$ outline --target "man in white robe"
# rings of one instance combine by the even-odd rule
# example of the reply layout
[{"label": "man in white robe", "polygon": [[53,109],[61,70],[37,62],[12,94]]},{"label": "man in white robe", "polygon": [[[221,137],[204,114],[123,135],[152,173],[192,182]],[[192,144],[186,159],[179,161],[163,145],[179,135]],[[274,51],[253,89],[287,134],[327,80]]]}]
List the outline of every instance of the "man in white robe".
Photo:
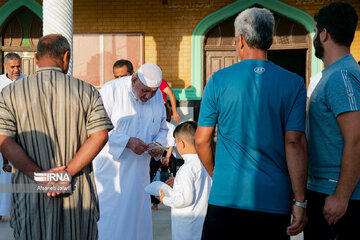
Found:
[{"label": "man in white robe", "polygon": [[[15,53],[8,53],[4,58],[4,64],[3,64],[5,72],[4,74],[0,75],[0,92],[6,86],[14,81],[27,76],[21,73],[21,59],[19,55]],[[9,214],[11,207],[11,194],[6,192],[0,192],[0,220],[2,216],[6,216]],[[11,172],[5,171],[3,169],[3,158],[0,153],[0,184],[11,184]],[[5,161],[7,165],[9,161]]]},{"label": "man in white robe", "polygon": [[160,68],[156,65],[147,63],[141,66],[133,76],[128,76],[108,82],[100,91],[105,108],[115,128],[109,134],[109,141],[93,162],[97,190],[99,198],[100,210],[100,219],[98,223],[99,239],[144,240],[153,240],[150,196],[144,192],[145,185],[149,184],[149,164],[151,156],[158,158],[162,155],[162,150],[151,150],[150,142],[157,142],[165,146],[167,137],[166,115],[161,93],[158,88],[161,82],[162,76]]},{"label": "man in white robe", "polygon": [[6,86],[16,80],[17,80],[27,76],[26,75],[21,73],[21,59],[19,55],[15,53],[8,53],[4,58],[4,64],[3,64],[5,72],[4,74],[0,75],[0,91]]}]

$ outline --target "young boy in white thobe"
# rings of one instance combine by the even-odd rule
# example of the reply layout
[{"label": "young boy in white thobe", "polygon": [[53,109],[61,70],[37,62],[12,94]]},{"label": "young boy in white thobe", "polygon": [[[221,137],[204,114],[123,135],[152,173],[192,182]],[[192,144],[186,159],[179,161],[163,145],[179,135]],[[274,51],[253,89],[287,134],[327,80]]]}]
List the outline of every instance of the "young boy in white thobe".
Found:
[{"label": "young boy in white thobe", "polygon": [[166,205],[171,207],[172,235],[172,240],[197,240],[201,239],[203,225],[206,214],[211,185],[212,181],[199,159],[195,149],[195,144],[194,137],[197,126],[196,122],[188,121],[177,126],[174,131],[174,135],[178,152],[179,152],[184,160],[184,163],[178,171],[172,185],[171,180],[166,182],[173,188],[172,194],[169,196],[164,196],[163,190],[160,190],[160,200]]},{"label": "young boy in white thobe", "polygon": [[[168,151],[164,151],[163,156],[160,161],[157,161],[153,158],[151,159],[150,164],[150,182],[153,181],[160,167],[160,181],[166,182],[169,178],[169,172],[173,173],[174,178],[176,174],[176,159],[174,154],[175,140],[173,134],[175,129],[175,125],[171,123],[171,116],[173,115],[173,111],[168,103],[165,104],[166,114],[166,125],[168,129],[167,136],[167,142],[166,147],[168,147]],[[155,196],[151,196],[152,210],[158,210],[158,205],[160,202]]]}]

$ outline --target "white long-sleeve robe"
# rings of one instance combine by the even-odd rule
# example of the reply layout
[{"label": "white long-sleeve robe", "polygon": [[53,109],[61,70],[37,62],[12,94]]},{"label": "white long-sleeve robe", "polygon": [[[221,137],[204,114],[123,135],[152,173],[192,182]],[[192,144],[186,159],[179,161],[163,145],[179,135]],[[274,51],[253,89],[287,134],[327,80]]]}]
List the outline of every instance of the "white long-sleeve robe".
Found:
[{"label": "white long-sleeve robe", "polygon": [[146,152],[141,155],[137,155],[127,148],[126,145],[130,137],[136,137],[147,143],[154,141],[165,145],[167,133],[165,110],[160,90],[158,90],[154,97],[144,103],[136,99],[131,89],[131,76],[114,80],[105,84],[100,91],[105,108],[115,128],[109,134],[109,138],[108,142],[93,162],[97,192],[99,197],[100,211],[100,219],[98,223],[99,237],[100,240],[116,239],[123,240],[152,240],[152,220],[151,213],[150,196],[145,193],[144,188],[149,182],[149,171],[150,155]]},{"label": "white long-sleeve robe", "polygon": [[[11,193],[0,193],[0,216],[6,216],[9,214],[11,207]],[[11,184],[11,173],[3,171],[3,158],[1,154],[0,155],[0,184]],[[2,74],[1,76],[0,74],[0,92],[4,87],[13,82],[13,81],[6,76],[6,74]],[[18,79],[25,77],[27,75],[21,74],[20,75]]]},{"label": "white long-sleeve robe", "polygon": [[163,197],[163,203],[171,208],[172,236],[172,240],[201,240],[202,229],[207,210],[209,196],[212,182],[211,178],[200,161],[197,154],[186,154],[181,156],[185,161],[178,171],[174,181],[173,190],[171,196]]},{"label": "white long-sleeve robe", "polygon": [[16,80],[12,80],[7,77],[6,74],[4,74],[0,75],[0,93],[2,89],[6,86],[14,81],[15,81],[22,78],[26,77],[27,75],[21,73],[19,77]]}]

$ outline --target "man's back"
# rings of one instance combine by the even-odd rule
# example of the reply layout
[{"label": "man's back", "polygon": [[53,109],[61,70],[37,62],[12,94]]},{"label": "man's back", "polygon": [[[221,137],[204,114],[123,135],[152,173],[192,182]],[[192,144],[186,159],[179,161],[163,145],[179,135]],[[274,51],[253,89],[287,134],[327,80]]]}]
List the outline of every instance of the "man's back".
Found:
[{"label": "man's back", "polygon": [[[66,165],[73,157],[81,145],[89,136],[93,132],[101,126],[91,121],[96,118],[90,114],[94,111],[97,103],[101,103],[100,95],[94,87],[78,79],[66,75],[56,68],[42,68],[38,73],[16,81],[14,84],[4,89],[3,96],[6,102],[12,104],[7,106],[12,114],[12,120],[16,121],[16,129],[9,129],[16,131],[16,139],[38,165],[43,169],[52,168],[59,165]],[[33,147],[27,146],[27,141],[39,141],[39,149],[44,144],[53,150],[47,153],[47,157],[54,158],[53,162],[38,158],[36,151]],[[101,105],[98,110],[104,110]],[[37,135],[31,132],[37,132]]]},{"label": "man's back", "polygon": [[[245,60],[215,73],[205,88],[199,122],[199,126],[213,126],[218,119],[217,144],[212,190],[210,196],[209,203],[214,205],[249,210],[277,213],[290,213],[291,186],[285,156],[284,137],[285,131],[304,131],[304,113],[306,98],[306,92],[304,82],[302,78],[277,66],[270,61],[256,60]],[[210,116],[203,120],[201,116]]]},{"label": "man's back", "polygon": [[[0,99],[1,113],[1,133],[14,138],[27,154],[40,168],[46,170],[58,166],[65,166],[69,163],[90,134],[103,129],[111,128],[111,123],[108,119],[102,104],[100,96],[96,89],[90,85],[72,77],[63,74],[59,68],[42,68],[38,73],[19,80],[3,89]],[[81,172],[73,177],[73,192],[69,195],[64,195],[54,198],[48,197],[42,193],[31,194],[27,193],[21,193],[13,194],[13,207],[11,217],[11,224],[17,239],[88,239],[97,238],[97,232],[96,223],[99,217],[97,196],[93,177],[91,163],[83,168]],[[12,182],[18,184],[35,183],[22,172],[17,169]],[[25,210],[29,213],[25,217],[21,214]],[[31,225],[31,231],[25,227]],[[85,227],[88,231],[82,231]]]}]

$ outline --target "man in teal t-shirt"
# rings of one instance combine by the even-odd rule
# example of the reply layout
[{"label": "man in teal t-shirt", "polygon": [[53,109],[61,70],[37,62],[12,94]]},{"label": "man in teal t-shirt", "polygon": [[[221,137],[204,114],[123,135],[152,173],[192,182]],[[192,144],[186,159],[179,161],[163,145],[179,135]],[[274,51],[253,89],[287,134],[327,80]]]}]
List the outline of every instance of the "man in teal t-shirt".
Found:
[{"label": "man in teal t-shirt", "polygon": [[[252,8],[241,12],[235,21],[236,47],[241,62],[216,72],[206,85],[201,104],[198,128],[196,135],[197,152],[208,173],[214,178],[209,200],[209,205],[204,225],[202,239],[255,239],[290,239],[290,235],[295,235],[303,230],[305,222],[305,190],[307,165],[305,132],[305,117],[306,91],[304,81],[301,77],[278,66],[266,59],[266,53],[272,42],[274,23],[273,14],[267,9]],[[213,131],[217,123],[217,140],[215,162],[212,158],[210,145]],[[292,198],[297,202],[292,208]],[[295,217],[290,222],[291,212]]]},{"label": "man in teal t-shirt", "polygon": [[359,181],[360,175],[360,69],[357,63],[350,53],[350,46],[354,38],[358,18],[355,10],[350,4],[335,2],[319,10],[314,18],[316,22],[316,33],[314,39],[315,55],[323,61],[325,69],[322,73],[322,77],[312,94],[309,101],[306,132],[309,146],[309,167],[306,197],[308,201],[308,222],[305,228],[304,235],[304,240],[353,239],[360,239],[358,229],[360,225],[360,185]]}]

